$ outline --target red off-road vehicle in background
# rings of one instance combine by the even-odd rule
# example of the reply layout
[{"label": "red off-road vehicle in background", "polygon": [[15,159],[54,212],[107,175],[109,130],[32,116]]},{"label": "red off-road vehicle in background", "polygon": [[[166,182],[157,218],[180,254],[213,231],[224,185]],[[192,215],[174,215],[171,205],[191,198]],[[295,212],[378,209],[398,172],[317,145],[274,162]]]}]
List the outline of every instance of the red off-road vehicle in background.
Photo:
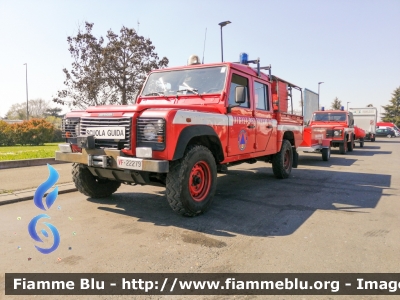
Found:
[{"label": "red off-road vehicle in background", "polygon": [[[116,191],[121,183],[133,185],[145,184],[166,186],[166,197],[172,209],[182,215],[193,216],[206,211],[211,205],[216,188],[218,170],[222,171],[232,165],[262,161],[272,164],[273,173],[278,178],[288,178],[293,167],[297,167],[297,147],[303,139],[303,117],[288,113],[288,99],[291,100],[292,90],[300,88],[271,74],[269,66],[269,75],[260,72],[259,61],[247,61],[246,56],[241,56],[241,63],[229,63],[200,64],[198,56],[191,56],[188,66],[155,70],[149,75],[135,104],[123,106],[118,105],[90,107],[83,111],[67,113],[63,121],[63,131],[66,141],[56,153],[56,159],[73,163],[73,181],[80,192],[90,197],[107,197]],[[257,63],[257,69],[250,68],[249,63]]]},{"label": "red off-road vehicle in background", "polygon": [[352,112],[344,111],[343,106],[341,110],[333,110],[327,111],[323,110],[314,112],[313,116],[308,125],[304,129],[304,139],[297,151],[312,152],[321,152],[323,161],[328,161],[331,153],[331,147],[339,147],[340,154],[344,154],[348,151],[353,151],[356,141],[360,142],[360,147],[363,147],[365,134],[364,130],[355,126],[354,125],[354,120]]}]

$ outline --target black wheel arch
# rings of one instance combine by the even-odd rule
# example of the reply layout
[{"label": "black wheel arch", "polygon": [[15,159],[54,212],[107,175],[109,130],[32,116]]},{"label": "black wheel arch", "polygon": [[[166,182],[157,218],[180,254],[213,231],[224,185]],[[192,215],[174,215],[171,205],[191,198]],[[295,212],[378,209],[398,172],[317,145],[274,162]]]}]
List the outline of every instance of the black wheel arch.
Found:
[{"label": "black wheel arch", "polygon": [[295,141],[294,134],[292,131],[285,131],[283,136],[283,140],[288,140],[294,148],[295,145]]},{"label": "black wheel arch", "polygon": [[213,128],[209,126],[205,125],[195,125],[184,128],[181,132],[178,139],[173,157],[173,160],[177,160],[183,157],[186,149],[189,145],[193,145],[197,144],[206,146],[213,154],[217,162],[224,160],[224,156],[221,143],[219,138],[217,134]]}]

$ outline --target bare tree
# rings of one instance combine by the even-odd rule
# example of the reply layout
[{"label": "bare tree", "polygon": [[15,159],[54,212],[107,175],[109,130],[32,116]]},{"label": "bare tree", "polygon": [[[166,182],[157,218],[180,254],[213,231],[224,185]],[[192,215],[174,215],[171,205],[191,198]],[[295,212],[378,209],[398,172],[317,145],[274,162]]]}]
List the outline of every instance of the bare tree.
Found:
[{"label": "bare tree", "polygon": [[[39,99],[31,100],[28,101],[28,109],[30,118],[41,118],[45,117],[47,109],[51,108],[50,107],[49,101],[46,101],[40,98]],[[6,118],[9,119],[14,119],[25,120],[26,118],[26,104],[27,103],[23,102],[21,103],[13,104],[10,108],[6,114]]]}]

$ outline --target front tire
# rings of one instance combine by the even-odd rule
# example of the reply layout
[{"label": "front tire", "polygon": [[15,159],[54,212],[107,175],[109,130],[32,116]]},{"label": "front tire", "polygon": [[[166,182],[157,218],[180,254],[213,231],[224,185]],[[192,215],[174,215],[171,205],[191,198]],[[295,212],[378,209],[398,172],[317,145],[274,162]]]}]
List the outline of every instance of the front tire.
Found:
[{"label": "front tire", "polygon": [[341,154],[345,154],[346,152],[346,143],[344,142],[345,143],[340,143],[339,146],[339,153]]},{"label": "front tire", "polygon": [[182,159],[170,163],[170,169],[166,181],[166,193],[169,204],[173,210],[179,214],[186,216],[196,216],[208,210],[212,203],[216,188],[217,170],[216,163],[214,157],[208,148],[198,145],[190,148]]},{"label": "front tire", "polygon": [[79,192],[83,194],[92,198],[102,198],[107,197],[111,195],[120,187],[121,183],[116,181],[113,181],[108,179],[104,179],[94,176],[87,167],[86,165],[74,163],[72,167],[72,173],[73,181],[75,185]]},{"label": "front tire", "polygon": [[352,135],[349,142],[347,142],[347,148],[349,152],[353,151],[354,143],[354,138]]},{"label": "front tire", "polygon": [[331,151],[330,147],[328,148],[323,148],[322,151],[322,157],[323,161],[328,161],[330,157],[330,153]]},{"label": "front tire", "polygon": [[283,179],[288,178],[291,172],[293,163],[293,159],[292,148],[291,143],[287,140],[283,140],[282,144],[281,149],[278,153],[274,155],[272,162],[273,172],[276,178]]}]

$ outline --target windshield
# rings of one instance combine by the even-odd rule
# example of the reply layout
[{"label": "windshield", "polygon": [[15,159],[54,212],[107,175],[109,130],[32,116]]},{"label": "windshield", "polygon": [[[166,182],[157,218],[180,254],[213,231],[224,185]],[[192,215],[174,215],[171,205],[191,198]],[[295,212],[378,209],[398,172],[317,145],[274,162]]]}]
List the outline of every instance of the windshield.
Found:
[{"label": "windshield", "polygon": [[346,121],[346,113],[315,113],[313,116],[313,121]]},{"label": "windshield", "polygon": [[183,70],[179,70],[153,73],[149,77],[143,90],[142,95],[147,96],[155,96],[185,94],[200,94],[221,93],[224,87],[226,75],[226,67],[214,67],[210,68],[193,69]]}]

